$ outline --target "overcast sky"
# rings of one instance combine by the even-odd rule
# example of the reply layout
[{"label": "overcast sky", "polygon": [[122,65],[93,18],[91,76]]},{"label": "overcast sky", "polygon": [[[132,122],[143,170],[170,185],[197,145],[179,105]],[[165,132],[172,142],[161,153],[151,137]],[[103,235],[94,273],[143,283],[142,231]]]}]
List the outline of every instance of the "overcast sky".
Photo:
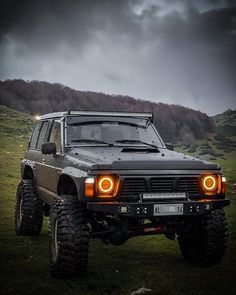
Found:
[{"label": "overcast sky", "polygon": [[28,80],[44,80],[50,82],[58,82],[79,90],[89,90],[113,94],[122,94],[159,102],[179,104],[203,111],[211,115],[221,112],[229,108],[236,109],[236,6],[233,0],[136,0],[34,0],[0,0],[0,80],[22,78]]}]

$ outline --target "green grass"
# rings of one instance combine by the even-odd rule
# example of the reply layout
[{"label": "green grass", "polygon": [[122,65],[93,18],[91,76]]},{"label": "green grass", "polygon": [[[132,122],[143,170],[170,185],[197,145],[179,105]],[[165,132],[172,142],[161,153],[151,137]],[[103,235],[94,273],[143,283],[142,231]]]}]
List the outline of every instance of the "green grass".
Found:
[{"label": "green grass", "polygon": [[[136,238],[131,239],[124,245],[118,247],[104,245],[98,240],[92,240],[90,246],[90,256],[87,274],[78,279],[56,280],[49,276],[47,219],[45,219],[42,234],[38,238],[24,237],[16,237],[14,230],[14,210],[16,186],[20,178],[20,161],[27,143],[28,135],[31,126],[30,117],[1,108],[0,113],[0,224],[0,289],[4,295],[11,294],[52,294],[128,294],[142,286],[154,290],[148,294],[177,294],[181,295],[202,294],[235,294],[236,273],[235,269],[236,261],[236,222],[235,217],[236,205],[235,196],[231,190],[230,196],[232,205],[226,209],[230,230],[228,253],[219,265],[209,268],[190,267],[180,256],[177,242],[168,240],[161,236]],[[230,181],[230,187],[236,180],[236,161],[235,152],[227,154],[228,160],[220,160]],[[25,129],[25,122],[29,123]]]},{"label": "green grass", "polygon": [[215,116],[214,115],[213,119],[215,123],[216,127],[216,131],[218,135],[223,136],[236,136],[236,110],[228,110],[223,113]]},{"label": "green grass", "polygon": [[228,154],[236,151],[236,110],[228,110],[223,113],[212,117],[215,124],[215,134],[209,133],[208,138],[197,140],[186,140],[183,142],[176,143],[176,147],[180,150],[195,156],[201,156],[201,157],[209,160],[222,159],[227,159],[225,160],[231,159],[231,155]]}]

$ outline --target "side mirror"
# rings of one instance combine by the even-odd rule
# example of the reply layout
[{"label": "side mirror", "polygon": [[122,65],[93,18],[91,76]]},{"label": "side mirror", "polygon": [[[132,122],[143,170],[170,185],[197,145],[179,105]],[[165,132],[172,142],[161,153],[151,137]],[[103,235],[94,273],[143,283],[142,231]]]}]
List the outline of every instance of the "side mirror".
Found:
[{"label": "side mirror", "polygon": [[174,145],[171,143],[165,143],[166,148],[169,150],[174,151]]},{"label": "side mirror", "polygon": [[42,154],[51,154],[56,155],[56,144],[53,142],[45,142],[47,143],[43,143],[42,146]]}]

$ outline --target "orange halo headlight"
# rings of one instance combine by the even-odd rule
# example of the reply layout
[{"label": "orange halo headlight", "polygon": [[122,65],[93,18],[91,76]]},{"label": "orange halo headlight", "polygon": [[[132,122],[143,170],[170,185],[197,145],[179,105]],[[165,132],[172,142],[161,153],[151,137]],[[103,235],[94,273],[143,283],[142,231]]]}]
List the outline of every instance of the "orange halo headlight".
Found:
[{"label": "orange halo headlight", "polygon": [[119,185],[119,177],[116,175],[99,175],[97,179],[97,193],[99,197],[114,197],[117,193]]},{"label": "orange halo headlight", "polygon": [[119,176],[115,175],[101,175],[96,177],[88,177],[85,179],[84,192],[85,196],[94,198],[92,197],[110,198],[116,196],[119,188],[119,180],[120,180]]},{"label": "orange halo headlight", "polygon": [[98,188],[98,191],[101,193],[105,194],[109,194],[113,192],[114,186],[114,179],[110,176],[101,176],[98,180],[97,184]]},{"label": "orange halo headlight", "polygon": [[215,176],[211,175],[206,175],[205,177],[204,175],[203,182],[203,187],[205,191],[214,191],[216,189],[217,185],[217,180]]},{"label": "orange halo headlight", "polygon": [[218,194],[222,192],[222,177],[221,175],[213,174],[204,174],[206,175],[202,175],[201,183],[202,185],[202,189],[205,195],[211,195]]}]

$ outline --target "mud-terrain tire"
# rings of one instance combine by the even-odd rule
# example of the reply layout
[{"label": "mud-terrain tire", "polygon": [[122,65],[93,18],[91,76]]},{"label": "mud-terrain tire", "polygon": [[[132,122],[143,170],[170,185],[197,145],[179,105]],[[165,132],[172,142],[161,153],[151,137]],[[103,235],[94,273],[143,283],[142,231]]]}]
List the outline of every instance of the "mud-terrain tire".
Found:
[{"label": "mud-terrain tire", "polygon": [[19,183],[16,194],[15,218],[15,230],[17,235],[35,236],[39,235],[42,227],[43,219],[43,202],[38,198],[37,191],[34,184],[33,180],[23,180]]},{"label": "mud-terrain tire", "polygon": [[227,223],[224,211],[223,209],[219,209],[211,212],[205,215],[200,218],[196,218],[193,222],[191,222],[183,232],[179,233],[178,238],[181,253],[185,260],[194,265],[201,266],[210,266],[216,264],[221,260],[224,255],[226,247],[227,237]]},{"label": "mud-terrain tire", "polygon": [[64,195],[54,200],[50,210],[49,225],[50,251],[51,275],[56,278],[73,277],[77,276],[86,270],[87,266],[89,247],[89,228],[87,224],[87,216],[85,204],[79,202],[77,196]]}]

